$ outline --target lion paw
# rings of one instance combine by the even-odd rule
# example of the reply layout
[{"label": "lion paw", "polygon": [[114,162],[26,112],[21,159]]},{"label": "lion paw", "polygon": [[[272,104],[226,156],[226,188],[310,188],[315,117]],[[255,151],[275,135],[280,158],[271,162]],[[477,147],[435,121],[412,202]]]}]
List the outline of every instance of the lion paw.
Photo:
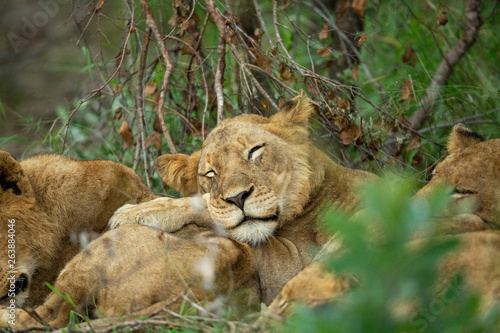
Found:
[{"label": "lion paw", "polygon": [[141,208],[138,207],[138,205],[129,204],[125,204],[125,205],[116,210],[112,217],[110,219],[108,225],[108,229],[115,229],[121,225],[128,224],[138,224],[140,220],[141,216],[144,217],[144,215]]}]

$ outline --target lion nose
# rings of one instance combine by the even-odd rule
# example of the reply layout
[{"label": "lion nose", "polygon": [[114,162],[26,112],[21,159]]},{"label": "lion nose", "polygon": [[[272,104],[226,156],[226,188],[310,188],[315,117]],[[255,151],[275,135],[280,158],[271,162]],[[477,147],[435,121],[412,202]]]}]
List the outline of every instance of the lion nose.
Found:
[{"label": "lion nose", "polygon": [[254,189],[254,187],[252,186],[249,191],[243,191],[234,196],[226,198],[225,201],[233,204],[240,208],[242,210],[243,210],[244,204],[247,198],[250,196]]}]

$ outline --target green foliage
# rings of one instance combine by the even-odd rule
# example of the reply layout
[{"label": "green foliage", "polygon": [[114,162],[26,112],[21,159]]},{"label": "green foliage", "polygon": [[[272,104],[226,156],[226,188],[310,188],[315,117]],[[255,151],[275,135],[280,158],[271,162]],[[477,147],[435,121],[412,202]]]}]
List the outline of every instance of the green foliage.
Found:
[{"label": "green foliage", "polygon": [[[303,309],[289,324],[285,331],[350,332],[497,332],[500,313],[496,308],[485,314],[479,312],[479,298],[464,288],[464,282],[459,274],[446,282],[436,280],[439,262],[445,254],[459,245],[457,240],[434,237],[434,224],[432,217],[439,213],[448,202],[448,189],[443,189],[434,194],[427,202],[412,200],[412,186],[407,182],[387,180],[368,186],[363,192],[363,213],[349,221],[341,212],[329,212],[327,216],[327,226],[337,232],[347,250],[333,256],[328,262],[333,271],[355,277],[359,284],[337,303],[315,310]],[[418,246],[409,246],[409,241],[417,231],[426,235]]]}]

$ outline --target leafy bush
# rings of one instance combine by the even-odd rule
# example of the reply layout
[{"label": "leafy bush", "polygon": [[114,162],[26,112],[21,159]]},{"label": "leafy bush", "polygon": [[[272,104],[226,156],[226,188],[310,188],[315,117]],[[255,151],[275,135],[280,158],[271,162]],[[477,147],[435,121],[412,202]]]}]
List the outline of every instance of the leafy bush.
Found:
[{"label": "leafy bush", "polygon": [[[364,213],[349,221],[339,212],[329,212],[327,216],[327,225],[339,234],[347,250],[329,259],[328,264],[335,272],[352,275],[359,281],[359,285],[342,298],[339,302],[314,310],[302,309],[296,317],[292,319],[284,331],[351,332],[497,332],[500,315],[498,309],[491,310],[486,314],[479,312],[480,298],[464,288],[462,277],[458,274],[444,283],[437,280],[437,271],[439,263],[445,254],[459,245],[457,241],[449,238],[445,239],[434,236],[435,223],[432,218],[447,204],[449,195],[447,189],[443,189],[431,197],[428,202],[412,200],[412,186],[407,182],[385,180],[381,183],[368,186],[363,192],[363,201]],[[408,242],[417,230],[427,235],[418,249],[408,247]]]}]

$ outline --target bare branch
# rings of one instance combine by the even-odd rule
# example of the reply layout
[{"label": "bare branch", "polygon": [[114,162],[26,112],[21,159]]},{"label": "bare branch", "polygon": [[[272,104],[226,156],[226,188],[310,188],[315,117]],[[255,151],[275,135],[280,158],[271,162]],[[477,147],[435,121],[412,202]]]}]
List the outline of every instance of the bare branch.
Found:
[{"label": "bare branch", "polygon": [[146,21],[147,25],[152,32],[160,48],[162,56],[164,60],[166,68],[164,75],[160,92],[159,102],[157,106],[157,111],[162,131],[169,147],[171,153],[175,153],[177,152],[170,135],[168,130],[166,126],[163,111],[163,105],[165,101],[165,95],[169,84],[173,69],[169,54],[164,43],[162,35],[161,35],[157,26],[151,9],[147,1],[148,0],[140,0],[141,7],[146,16]]},{"label": "bare branch", "polygon": [[417,130],[421,128],[426,118],[430,113],[437,101],[442,87],[451,75],[454,68],[469,49],[475,42],[477,38],[479,30],[482,24],[482,20],[480,16],[480,5],[479,0],[466,0],[465,11],[465,24],[464,31],[461,37],[453,47],[448,52],[441,61],[423,98],[421,103],[422,107],[413,113],[408,119],[413,129]]},{"label": "bare branch", "polygon": [[222,35],[219,38],[217,51],[218,55],[218,59],[214,85],[217,97],[217,125],[220,125],[224,118],[224,101],[223,86],[225,66],[225,41]]}]

